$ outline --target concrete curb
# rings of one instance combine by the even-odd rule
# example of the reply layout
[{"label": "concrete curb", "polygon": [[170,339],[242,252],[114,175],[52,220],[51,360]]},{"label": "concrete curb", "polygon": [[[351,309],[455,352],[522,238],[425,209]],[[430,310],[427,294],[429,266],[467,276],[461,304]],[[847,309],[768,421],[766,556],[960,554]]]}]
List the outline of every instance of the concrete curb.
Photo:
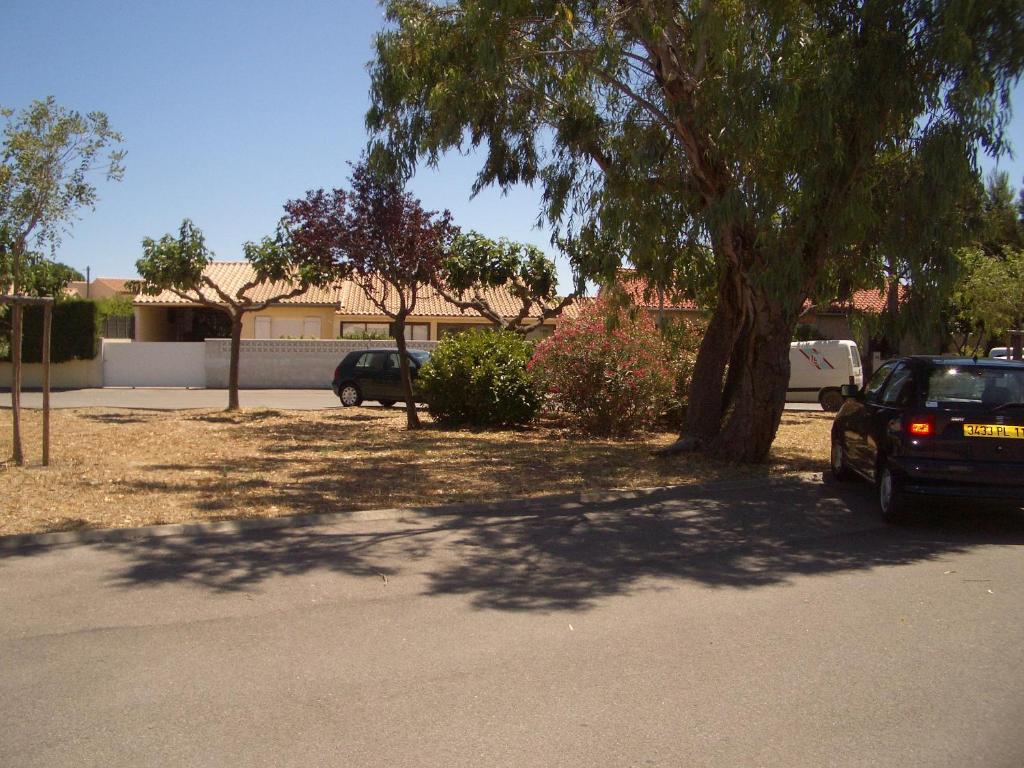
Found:
[{"label": "concrete curb", "polygon": [[174,537],[200,537],[285,529],[383,521],[440,522],[455,526],[473,524],[469,518],[479,519],[547,514],[553,516],[579,513],[582,506],[613,504],[618,502],[645,500],[649,502],[683,498],[711,491],[728,491],[771,486],[795,480],[820,479],[820,473],[793,473],[774,477],[719,481],[690,485],[665,486],[649,488],[600,490],[515,499],[488,504],[466,502],[429,507],[360,510],[302,515],[146,526],[135,528],[95,529],[0,536],[0,553],[32,548],[105,543],[117,543]]}]

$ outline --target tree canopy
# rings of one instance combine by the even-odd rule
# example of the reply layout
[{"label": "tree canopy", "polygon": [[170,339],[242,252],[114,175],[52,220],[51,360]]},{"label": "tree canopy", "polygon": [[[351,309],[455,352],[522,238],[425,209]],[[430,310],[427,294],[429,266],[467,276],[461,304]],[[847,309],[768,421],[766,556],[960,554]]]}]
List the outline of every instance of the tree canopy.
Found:
[{"label": "tree canopy", "polygon": [[[884,249],[863,248],[892,226],[906,243],[933,241],[944,229],[931,225],[962,202],[963,191],[975,178],[975,147],[1001,152],[1011,89],[1024,63],[1024,15],[1017,0],[917,2],[612,2],[608,0],[452,0],[389,0],[385,9],[392,26],[377,37],[368,126],[377,134],[376,154],[410,174],[418,161],[437,163],[445,151],[481,147],[483,159],[476,186],[539,183],[544,191],[544,214],[561,235],[619,245],[586,253],[624,253],[643,274],[704,290],[715,297],[715,308],[695,368],[685,431],[690,446],[732,459],[761,461],[770,447],[781,413],[788,376],[788,343],[806,297],[834,294],[842,281],[857,287],[885,280]],[[892,211],[894,164],[912,171],[914,184],[902,194],[899,218]],[[610,274],[619,263],[606,257],[579,265],[587,274]]]},{"label": "tree canopy", "polygon": [[[124,139],[110,125],[107,116],[101,112],[80,113],[61,106],[52,96],[35,102],[20,112],[0,106],[0,117],[4,121],[0,151],[0,264],[5,264],[11,278],[0,287],[17,295],[25,289],[23,271],[30,249],[55,248],[81,208],[93,208],[98,198],[94,180],[98,175],[114,182],[122,178],[124,151],[117,148]],[[21,349],[21,308],[16,304],[12,311],[11,326],[13,459],[18,466],[24,463],[20,428]],[[37,268],[28,287],[34,291],[52,287],[51,281],[59,277],[53,272],[42,273]]]},{"label": "tree canopy", "polygon": [[985,354],[989,345],[1000,345],[1006,342],[1008,330],[1024,327],[1024,210],[1018,207],[1016,194],[1006,173],[992,172],[983,185],[979,180],[967,214],[966,225],[969,244],[957,253],[954,286],[945,309],[947,326],[953,347],[962,354]]},{"label": "tree canopy", "polygon": [[[135,263],[141,279],[130,284],[133,289],[148,295],[156,295],[166,290],[187,301],[224,312],[231,320],[231,341],[228,410],[238,410],[239,354],[243,315],[298,295],[324,279],[316,263],[299,262],[287,231],[280,226],[274,236],[263,238],[259,243],[247,242],[243,247],[247,260],[253,269],[253,276],[231,292],[211,278],[205,269],[213,262],[214,254],[207,248],[203,232],[188,219],[183,219],[177,237],[167,233],[158,240],[148,237],[143,239],[143,257]],[[256,301],[248,295],[251,290],[267,283],[275,284],[271,293]]]},{"label": "tree canopy", "polygon": [[392,177],[378,173],[362,160],[353,166],[349,189],[317,190],[308,192],[305,198],[286,202],[283,225],[290,235],[298,262],[331,280],[349,279],[356,283],[375,307],[393,320],[393,334],[399,351],[408,427],[412,429],[419,426],[413,393],[404,332],[406,319],[414,311],[422,288],[435,282],[437,272],[455,233],[449,212],[438,214],[424,210],[419,201]]},{"label": "tree canopy", "polygon": [[102,112],[80,113],[58,105],[52,95],[17,113],[9,108],[0,108],[0,116],[5,117],[0,178],[0,247],[11,254],[13,277],[19,276],[20,260],[30,247],[56,246],[79,209],[94,207],[99,196],[92,180],[98,176],[114,182],[122,179],[124,151],[117,148],[123,140],[121,134],[111,128],[108,117]]},{"label": "tree canopy", "polygon": [[[64,291],[71,282],[84,280],[84,276],[77,270],[65,264],[49,259],[38,253],[30,252],[24,255],[19,291],[25,295],[38,297],[51,296],[59,299]],[[12,263],[9,253],[7,259],[0,255],[0,286],[13,286]]]},{"label": "tree canopy", "polygon": [[[557,276],[555,263],[535,246],[511,241],[506,238],[494,240],[476,232],[470,231],[456,235],[434,276],[434,288],[449,301],[464,310],[473,309],[500,327],[525,334],[537,328],[550,318],[558,316],[565,307],[582,292],[585,286],[582,280],[578,280],[574,291],[560,299],[556,296]],[[519,310],[511,317],[504,316],[488,297],[488,289],[505,288],[520,304]]]}]

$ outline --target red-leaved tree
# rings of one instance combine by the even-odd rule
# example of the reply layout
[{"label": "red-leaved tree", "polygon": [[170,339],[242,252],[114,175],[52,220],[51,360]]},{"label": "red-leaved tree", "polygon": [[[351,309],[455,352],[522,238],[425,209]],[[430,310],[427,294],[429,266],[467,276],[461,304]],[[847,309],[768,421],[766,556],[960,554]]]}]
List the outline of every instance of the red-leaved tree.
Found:
[{"label": "red-leaved tree", "polygon": [[456,231],[449,213],[427,212],[401,184],[376,174],[362,161],[354,166],[349,181],[351,189],[317,190],[308,192],[304,198],[286,203],[284,225],[290,234],[297,259],[315,267],[319,273],[333,273],[337,279],[347,278],[356,282],[370,302],[392,320],[392,332],[399,350],[402,384],[405,397],[408,429],[419,427],[412,388],[405,336],[405,321],[415,309],[420,290],[431,283]]}]

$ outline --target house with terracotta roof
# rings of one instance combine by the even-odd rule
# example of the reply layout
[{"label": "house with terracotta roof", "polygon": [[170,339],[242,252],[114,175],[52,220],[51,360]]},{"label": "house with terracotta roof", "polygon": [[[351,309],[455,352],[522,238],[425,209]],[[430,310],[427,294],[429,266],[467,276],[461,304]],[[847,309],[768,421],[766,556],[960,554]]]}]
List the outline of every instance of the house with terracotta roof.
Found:
[{"label": "house with terracotta roof", "polygon": [[[889,300],[888,292],[877,289],[856,290],[848,300],[817,304],[807,301],[798,323],[809,327],[812,335],[822,339],[851,340],[858,342],[868,375],[879,362],[893,354],[897,349],[906,354],[935,352],[942,346],[936,330],[934,338],[923,341],[908,333],[895,344],[884,336],[868,337],[865,326],[858,327],[850,321],[857,315],[877,317],[885,311]],[[619,270],[617,285],[626,292],[634,305],[641,307],[656,315],[700,317],[703,309],[691,298],[680,293],[660,294],[632,269]],[[897,306],[902,306],[908,294],[903,286],[898,286]]]},{"label": "house with terracotta roof", "polygon": [[126,278],[107,278],[99,277],[89,281],[73,281],[68,284],[65,290],[67,295],[84,299],[105,299],[117,296],[132,297],[134,293],[125,285],[130,281]]},{"label": "house with terracotta roof", "polygon": [[[309,339],[364,338],[368,335],[389,336],[390,321],[355,282],[347,280],[328,288],[312,287],[298,295],[244,316],[242,339],[305,338]],[[223,313],[196,302],[191,302],[170,291],[164,291],[157,296],[135,295],[136,341],[199,341],[209,338],[227,336]],[[473,309],[463,310],[441,296],[428,285],[419,289],[416,307],[406,323],[406,337],[411,340],[434,341],[448,334],[475,328],[493,328],[492,322]],[[225,292],[233,295],[255,276],[253,269],[247,262],[213,262],[204,273]],[[507,289],[495,289],[482,292],[490,305],[504,317],[513,318],[522,305]],[[245,295],[255,301],[282,292],[285,284],[263,283],[247,290]],[[535,335],[546,335],[553,331],[557,319],[548,319]],[[541,311],[534,307],[528,317],[538,320]],[[216,301],[215,293],[204,288],[204,296]],[[387,295],[382,284],[376,289],[378,297]],[[564,312],[572,312],[571,304]]]},{"label": "house with terracotta roof", "polygon": [[[886,292],[878,289],[856,290],[848,301],[836,301],[823,305],[806,302],[799,323],[813,328],[824,339],[855,339],[854,331],[850,324],[851,314],[879,315],[884,311],[888,300]],[[695,300],[677,292],[661,294],[650,287],[648,283],[633,270],[625,269],[619,271],[618,285],[629,297],[632,303],[655,314],[663,313],[667,316],[677,315],[697,317],[703,312]],[[900,285],[898,299],[902,304],[906,291]]]}]

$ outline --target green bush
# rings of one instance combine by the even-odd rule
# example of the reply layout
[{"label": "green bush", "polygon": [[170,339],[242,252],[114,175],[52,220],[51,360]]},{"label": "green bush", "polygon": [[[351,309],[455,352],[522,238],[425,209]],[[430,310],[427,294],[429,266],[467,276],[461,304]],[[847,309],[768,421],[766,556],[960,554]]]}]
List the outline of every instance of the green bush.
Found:
[{"label": "green bush", "polygon": [[510,331],[472,330],[464,333],[450,335],[441,340],[417,379],[432,416],[442,424],[481,426],[509,426],[527,423],[535,416],[541,401],[526,367],[532,352],[532,343]]},{"label": "green bush", "polygon": [[[57,363],[80,359],[92,359],[97,355],[98,339],[95,302],[89,301],[63,301],[55,304],[53,310],[51,337],[51,362]],[[43,325],[43,308],[38,306],[25,307],[24,315],[22,353],[24,363],[41,363]]]}]

